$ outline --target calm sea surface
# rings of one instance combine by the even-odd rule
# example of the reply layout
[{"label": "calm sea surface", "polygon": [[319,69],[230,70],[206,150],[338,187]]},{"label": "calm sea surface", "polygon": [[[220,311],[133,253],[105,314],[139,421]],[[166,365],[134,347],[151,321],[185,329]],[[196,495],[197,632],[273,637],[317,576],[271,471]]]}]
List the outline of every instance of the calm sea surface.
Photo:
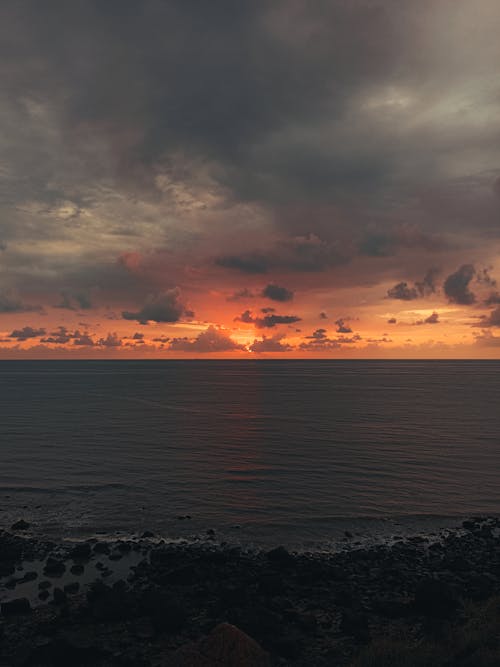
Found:
[{"label": "calm sea surface", "polygon": [[86,535],[98,532],[135,532],[148,529],[170,537],[202,535],[212,527],[221,538],[258,544],[328,544],[349,529],[361,534],[388,534],[457,521],[464,516],[480,513],[500,513],[500,362],[410,361],[142,361],[17,362],[0,362],[0,527],[22,517],[33,523],[35,532],[64,535]]}]

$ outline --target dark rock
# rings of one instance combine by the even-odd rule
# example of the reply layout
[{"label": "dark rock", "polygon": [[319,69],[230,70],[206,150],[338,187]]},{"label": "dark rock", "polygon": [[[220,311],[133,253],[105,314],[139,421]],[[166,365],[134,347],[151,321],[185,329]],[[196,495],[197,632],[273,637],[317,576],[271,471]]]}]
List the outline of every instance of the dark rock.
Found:
[{"label": "dark rock", "polygon": [[52,587],[52,583],[50,581],[46,580],[39,582],[38,587],[40,590],[44,590]]},{"label": "dark rock", "polygon": [[66,594],[61,588],[55,587],[53,591],[53,597],[54,603],[58,605],[67,603],[67,596]]},{"label": "dark rock", "polygon": [[102,661],[108,657],[109,653],[96,647],[80,646],[74,644],[63,638],[56,638],[34,649],[30,656],[28,664],[33,666],[56,667],[66,667],[69,665],[74,665],[84,667],[88,667],[102,664]]},{"label": "dark rock", "polygon": [[35,571],[29,571],[24,574],[24,575],[19,581],[19,583],[23,583],[27,582],[32,581],[38,578],[38,573]]},{"label": "dark rock", "polygon": [[73,560],[80,560],[84,561],[89,560],[92,554],[92,550],[90,544],[83,542],[84,543],[79,543],[75,545],[71,551],[70,556]]},{"label": "dark rock", "polygon": [[18,598],[13,600],[1,603],[0,607],[1,611],[4,616],[12,615],[25,614],[31,612],[31,606],[29,600],[26,598]]},{"label": "dark rock", "polygon": [[353,610],[346,610],[342,615],[342,616],[339,628],[345,634],[351,636],[361,643],[368,643],[370,640],[370,634],[368,618],[366,614]]},{"label": "dark rock", "polygon": [[281,565],[285,565],[293,563],[293,556],[288,552],[286,548],[282,546],[279,546],[267,552],[266,556],[271,562],[278,563]]},{"label": "dark rock", "polygon": [[123,554],[117,549],[116,549],[112,551],[109,556],[109,560],[114,561],[115,561],[119,560],[123,558]]},{"label": "dark rock", "polygon": [[24,531],[30,528],[30,524],[27,522],[21,519],[16,522],[11,526],[11,530],[18,531]]},{"label": "dark rock", "polygon": [[153,532],[149,531],[144,531],[141,536],[141,539],[155,538],[155,534]]},{"label": "dark rock", "polygon": [[79,582],[75,581],[76,582],[71,582],[65,585],[64,588],[64,592],[70,594],[74,594],[78,592],[80,588],[80,586]]},{"label": "dark rock", "polygon": [[38,593],[38,598],[42,601],[44,601],[48,599],[50,595],[48,591],[49,590],[41,590],[39,594]]},{"label": "dark rock", "polygon": [[158,589],[151,589],[144,593],[139,602],[141,612],[145,615],[151,618],[153,626],[159,631],[164,631],[170,633],[175,633],[182,629],[187,620],[187,613],[185,607],[177,600],[170,595]]},{"label": "dark rock", "polygon": [[165,663],[166,667],[270,667],[269,655],[261,648],[257,642],[236,627],[227,623],[222,623],[214,628],[208,636],[197,643],[180,648],[170,660]]},{"label": "dark rock", "polygon": [[110,548],[108,544],[104,542],[99,542],[95,544],[93,549],[94,553],[99,554],[109,554],[110,552]]},{"label": "dark rock", "polygon": [[81,564],[75,564],[70,568],[70,572],[74,575],[76,575],[78,576],[84,573],[84,566]]},{"label": "dark rock", "polygon": [[413,607],[416,612],[425,616],[437,618],[448,618],[454,614],[460,605],[457,597],[453,589],[446,583],[437,579],[428,578],[420,582],[416,589]]},{"label": "dark rock", "polygon": [[48,557],[43,571],[46,576],[61,576],[65,572],[66,568],[64,562],[53,557]]}]

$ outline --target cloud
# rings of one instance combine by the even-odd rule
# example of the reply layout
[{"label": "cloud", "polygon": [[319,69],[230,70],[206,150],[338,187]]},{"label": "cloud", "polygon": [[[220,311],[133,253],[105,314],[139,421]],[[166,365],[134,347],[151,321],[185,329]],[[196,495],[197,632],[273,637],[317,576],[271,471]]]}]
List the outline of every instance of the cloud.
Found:
[{"label": "cloud", "polygon": [[470,283],[476,274],[475,267],[471,264],[463,264],[458,270],[447,277],[443,285],[445,293],[449,301],[455,303],[463,305],[469,305],[475,302],[476,298],[469,288]]},{"label": "cloud", "polygon": [[489,316],[482,316],[480,323],[476,326],[485,327],[500,327],[500,305],[490,312]]},{"label": "cloud", "polygon": [[212,325],[202,332],[194,339],[182,338],[174,338],[170,341],[169,350],[174,351],[180,351],[202,353],[221,352],[244,349],[243,345],[237,343],[231,339],[229,333]]},{"label": "cloud", "polygon": [[255,298],[256,295],[250,290],[247,288],[243,288],[236,291],[231,295],[227,297],[227,301],[231,302]]},{"label": "cloud", "polygon": [[285,324],[292,324],[302,320],[300,317],[292,315],[281,315],[271,314],[261,318],[256,318],[254,321],[256,328],[272,328],[278,325]]},{"label": "cloud", "polygon": [[269,337],[263,336],[262,339],[255,339],[252,344],[247,348],[254,353],[280,353],[289,351],[293,349],[289,344],[282,342],[282,336],[278,335],[277,336]]},{"label": "cloud", "polygon": [[425,318],[421,320],[415,322],[415,325],[434,324],[440,324],[439,315],[437,312],[433,312],[432,314]]},{"label": "cloud", "polygon": [[349,257],[336,244],[330,243],[313,234],[286,239],[267,250],[245,252],[235,255],[227,255],[216,258],[215,262],[218,266],[239,271],[245,273],[263,274],[271,270],[281,270],[295,272],[321,272],[333,267],[341,265],[349,261]]},{"label": "cloud", "polygon": [[295,294],[290,290],[284,287],[281,287],[275,284],[269,284],[262,290],[261,296],[275,301],[284,302],[292,300]]},{"label": "cloud", "polygon": [[355,334],[352,336],[346,336],[342,335],[334,338],[329,338],[326,334],[326,330],[322,329],[317,329],[311,336],[307,337],[307,342],[303,342],[299,345],[299,349],[311,351],[323,351],[338,349],[342,348],[345,345],[349,346],[362,340],[361,336],[359,334]]},{"label": "cloud", "polygon": [[407,282],[403,281],[398,283],[388,290],[387,297],[393,299],[409,301],[424,297],[436,292],[436,288],[435,279],[439,272],[437,269],[429,269],[424,277],[422,281],[418,281],[411,287]]},{"label": "cloud", "polygon": [[493,292],[488,296],[484,302],[485,305],[493,305],[500,304],[500,293],[496,291],[494,292]]},{"label": "cloud", "polygon": [[345,324],[345,320],[341,318],[339,318],[335,323],[337,326],[337,330],[336,328],[337,333],[345,334],[352,333],[352,328]]},{"label": "cloud", "polygon": [[73,345],[78,346],[94,346],[94,341],[90,335],[87,332],[83,333],[76,331],[74,335]]},{"label": "cloud", "polygon": [[100,338],[97,344],[102,347],[113,348],[119,347],[122,345],[122,341],[118,336],[116,332],[112,333],[108,333],[107,338]]},{"label": "cloud", "polygon": [[319,319],[326,320],[324,319],[328,319],[328,315],[324,312],[323,311],[319,313]]},{"label": "cloud", "polygon": [[397,323],[397,319],[393,317],[391,319],[390,317],[387,321],[388,324],[395,324]]},{"label": "cloud", "polygon": [[42,311],[41,307],[32,305],[25,304],[14,292],[10,292],[0,292],[0,314],[10,314],[24,312]]},{"label": "cloud", "polygon": [[[293,315],[287,315],[267,314],[263,317],[254,317],[250,310],[245,310],[240,316],[236,317],[234,321],[237,321],[250,324],[254,324],[256,328],[272,328],[278,325],[287,324],[292,324],[302,320],[300,317]],[[263,312],[269,309],[263,309],[262,308]]]},{"label": "cloud", "polygon": [[88,296],[82,293],[71,294],[67,292],[62,292],[61,297],[61,302],[54,307],[59,309],[76,310],[78,309],[87,310],[92,308],[92,304]]},{"label": "cloud", "polygon": [[10,338],[17,339],[23,341],[28,339],[40,337],[46,335],[46,329],[42,328],[37,329],[30,326],[26,326],[21,329],[16,329],[11,332],[8,337]]},{"label": "cloud", "polygon": [[145,305],[138,312],[122,311],[122,317],[127,320],[136,320],[142,324],[148,324],[149,321],[168,323],[177,322],[187,312],[184,305],[179,300],[180,294],[180,290],[176,288],[155,295],[151,295]]}]

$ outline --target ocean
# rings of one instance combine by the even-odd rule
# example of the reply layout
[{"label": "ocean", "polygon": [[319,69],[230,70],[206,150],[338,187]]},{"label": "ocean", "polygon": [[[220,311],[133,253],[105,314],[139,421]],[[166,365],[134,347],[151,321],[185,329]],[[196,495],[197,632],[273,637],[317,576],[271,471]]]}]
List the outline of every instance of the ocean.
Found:
[{"label": "ocean", "polygon": [[346,530],[359,542],[396,537],[411,532],[431,532],[456,524],[469,515],[500,514],[500,361],[353,361],[253,360],[162,361],[0,361],[0,526],[5,528],[21,517],[31,524],[32,533],[68,537],[110,534],[136,534],[148,530],[168,539],[214,539],[254,546],[285,544],[296,549],[329,548],[346,540]]}]

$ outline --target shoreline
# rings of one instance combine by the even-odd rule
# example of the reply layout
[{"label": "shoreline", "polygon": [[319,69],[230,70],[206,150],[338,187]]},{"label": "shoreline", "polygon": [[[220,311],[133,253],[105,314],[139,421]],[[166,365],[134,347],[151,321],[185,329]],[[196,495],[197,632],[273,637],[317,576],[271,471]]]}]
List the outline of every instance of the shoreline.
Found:
[{"label": "shoreline", "polygon": [[[148,532],[137,539],[64,541],[44,540],[6,531],[0,532],[0,598],[2,602],[0,621],[0,666],[65,664],[122,665],[178,665],[186,646],[194,646],[222,623],[231,623],[256,641],[273,665],[350,665],[359,651],[382,637],[421,640],[430,632],[460,622],[470,601],[475,604],[500,594],[500,518],[478,517],[463,522],[463,526],[432,538],[417,535],[399,538],[392,544],[358,547],[352,535],[346,535],[346,549],[333,553],[291,553],[284,546],[265,551],[218,544],[213,530],[204,541],[169,543]],[[56,661],[61,646],[68,655],[66,663]],[[93,656],[89,663],[76,661],[83,651]]]}]

